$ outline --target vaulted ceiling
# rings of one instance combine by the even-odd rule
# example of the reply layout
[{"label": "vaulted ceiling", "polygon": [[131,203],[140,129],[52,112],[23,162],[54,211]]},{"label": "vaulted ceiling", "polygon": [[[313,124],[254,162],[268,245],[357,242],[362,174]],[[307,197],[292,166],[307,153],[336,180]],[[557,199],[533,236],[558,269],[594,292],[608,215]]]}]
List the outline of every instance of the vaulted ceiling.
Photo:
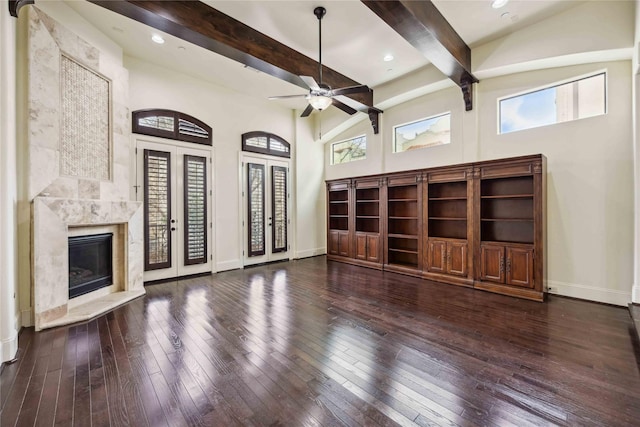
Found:
[{"label": "vaulted ceiling", "polygon": [[[352,0],[336,1],[209,1],[204,3],[309,58],[317,61],[318,49],[317,18],[312,14],[315,6],[322,5],[327,8],[327,14],[323,20],[323,63],[351,81],[368,85],[373,88],[406,75],[429,64],[427,57],[361,1]],[[303,89],[291,83],[291,79],[279,79],[251,69],[238,62],[171,35],[161,32],[166,41],[165,45],[154,45],[149,38],[160,31],[86,1],[67,1],[68,5],[123,48],[125,54],[224,86],[236,91],[264,99],[273,95],[287,95],[304,93]],[[474,47],[565,10],[583,2],[573,1],[523,1],[513,0],[503,9],[492,9],[490,0],[433,0],[434,5],[467,45]],[[305,99],[272,101],[285,106],[298,109],[305,108]],[[393,60],[385,62],[384,57],[389,54],[393,55]]]}]

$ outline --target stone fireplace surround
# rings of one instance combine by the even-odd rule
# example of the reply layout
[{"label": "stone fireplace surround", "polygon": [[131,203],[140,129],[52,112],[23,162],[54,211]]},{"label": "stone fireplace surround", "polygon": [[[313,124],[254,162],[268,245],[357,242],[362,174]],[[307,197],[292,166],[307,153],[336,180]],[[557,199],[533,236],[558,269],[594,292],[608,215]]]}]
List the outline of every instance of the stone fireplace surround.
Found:
[{"label": "stone fireplace surround", "polygon": [[[45,197],[37,197],[33,204],[33,280],[36,285],[33,289],[35,322],[36,330],[87,320],[140,296],[145,293],[143,283],[143,211],[141,202],[108,202]],[[68,296],[68,236],[76,231],[76,227],[82,227],[90,235],[92,228],[104,225],[117,225],[120,249],[115,251],[114,273],[116,292],[101,296],[76,306],[71,305]]]},{"label": "stone fireplace surround", "polygon": [[[21,257],[20,264],[28,263],[31,274],[31,306],[36,330],[88,320],[144,294],[143,279],[143,210],[141,202],[130,201],[130,163],[133,156],[130,135],[130,116],[128,106],[128,71],[122,67],[121,53],[101,51],[34,6],[23,9],[28,20],[27,55],[25,63],[28,79],[26,93],[28,102],[27,145],[25,164],[27,179],[26,198],[31,208],[31,222],[27,236],[21,235],[22,241],[30,242],[30,256]],[[91,235],[104,226],[115,227],[119,242],[114,261],[114,286],[68,300],[68,236],[79,231]],[[98,90],[86,81],[101,81],[109,87],[105,90]],[[100,171],[92,166],[96,158],[103,160]],[[91,150],[100,143],[100,155]],[[97,123],[101,126],[84,126],[85,123]]]}]

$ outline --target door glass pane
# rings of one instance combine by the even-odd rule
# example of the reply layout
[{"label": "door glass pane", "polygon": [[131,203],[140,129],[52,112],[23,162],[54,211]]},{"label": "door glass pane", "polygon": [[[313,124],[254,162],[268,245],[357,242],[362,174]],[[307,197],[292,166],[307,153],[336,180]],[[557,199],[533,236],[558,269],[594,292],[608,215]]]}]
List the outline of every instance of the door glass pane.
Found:
[{"label": "door glass pane", "polygon": [[265,204],[265,165],[248,163],[248,199],[249,225],[248,234],[249,252],[248,256],[257,256],[265,254],[265,232],[264,228],[265,220],[264,216]]},{"label": "door glass pane", "polygon": [[144,150],[144,169],[145,179],[144,183],[145,235],[145,271],[170,267],[171,263],[170,198],[170,153],[150,150]]},{"label": "door glass pane", "polygon": [[280,166],[272,166],[272,253],[287,251],[287,168]]},{"label": "door glass pane", "polygon": [[185,257],[184,264],[188,265],[206,263],[207,251],[206,243],[207,239],[207,232],[206,227],[207,217],[206,194],[207,190],[206,179],[206,157],[184,155],[184,211],[185,222],[184,233],[185,237],[184,248]]}]

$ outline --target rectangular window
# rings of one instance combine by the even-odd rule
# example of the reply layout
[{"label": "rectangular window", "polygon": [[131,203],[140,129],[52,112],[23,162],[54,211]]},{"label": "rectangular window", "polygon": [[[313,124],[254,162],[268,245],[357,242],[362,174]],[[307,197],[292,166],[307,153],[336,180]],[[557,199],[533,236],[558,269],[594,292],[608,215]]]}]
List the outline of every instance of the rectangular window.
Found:
[{"label": "rectangular window", "polygon": [[596,75],[577,79],[572,81],[505,98],[499,100],[499,133],[501,134],[601,115],[606,114],[606,73],[602,72]]},{"label": "rectangular window", "polygon": [[393,152],[396,153],[411,150],[441,145],[450,143],[450,123],[451,113],[445,113],[443,114],[396,126],[393,129],[394,133],[393,140]]},{"label": "rectangular window", "polygon": [[331,164],[334,165],[364,159],[366,158],[366,135],[362,135],[351,139],[333,143],[331,145]]}]

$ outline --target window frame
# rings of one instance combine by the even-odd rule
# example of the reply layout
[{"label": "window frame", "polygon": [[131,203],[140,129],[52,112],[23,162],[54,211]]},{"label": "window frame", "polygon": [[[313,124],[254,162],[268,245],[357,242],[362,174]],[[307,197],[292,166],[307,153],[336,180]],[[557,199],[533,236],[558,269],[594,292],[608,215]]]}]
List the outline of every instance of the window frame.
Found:
[{"label": "window frame", "polygon": [[[330,145],[330,165],[333,166],[337,165],[350,163],[356,161],[364,160],[368,157],[366,156],[367,152],[367,134],[362,134],[356,136],[333,142]],[[350,160],[346,162],[335,163],[334,158],[334,147],[335,145],[355,140],[360,138],[364,138],[364,142],[365,146],[364,151],[364,156],[360,158]]]},{"label": "window frame", "polygon": [[[392,154],[404,153],[410,150],[396,151],[396,130],[397,128],[421,122],[441,117],[448,115],[450,124],[449,131],[451,133],[451,121],[452,113],[450,110],[444,112],[435,114],[430,116],[407,122],[393,126],[392,129]],[[444,145],[448,145],[451,144],[451,137],[448,143],[435,145],[432,146],[422,147],[419,149],[426,148],[432,148]]]},{"label": "window frame", "polygon": [[[275,134],[262,131],[253,131],[242,134],[242,151],[269,155],[286,158],[291,158],[291,146],[287,141]],[[258,138],[264,136],[267,140],[267,148],[263,148],[252,146],[247,144],[247,140],[254,138]],[[271,148],[271,139],[287,147],[287,151],[285,152]]]},{"label": "window frame", "polygon": [[[601,69],[592,72],[575,76],[544,85],[505,96],[500,97],[496,99],[496,117],[497,135],[504,135],[516,132],[524,131],[538,128],[581,120],[608,114],[608,97],[609,93],[608,86],[608,69]],[[592,116],[558,122],[558,121],[549,124],[514,130],[507,132],[501,132],[501,116],[502,118],[501,102],[507,100],[557,87],[599,76],[604,74],[604,113]]]},{"label": "window frame", "polygon": [[[200,120],[184,113],[172,110],[162,109],[145,109],[141,110],[137,110],[132,113],[132,133],[152,136],[205,145],[212,146],[212,128]],[[139,119],[155,116],[172,117],[174,121],[172,131],[139,125]],[[206,131],[207,137],[199,137],[180,132],[180,119],[198,126]]]}]

